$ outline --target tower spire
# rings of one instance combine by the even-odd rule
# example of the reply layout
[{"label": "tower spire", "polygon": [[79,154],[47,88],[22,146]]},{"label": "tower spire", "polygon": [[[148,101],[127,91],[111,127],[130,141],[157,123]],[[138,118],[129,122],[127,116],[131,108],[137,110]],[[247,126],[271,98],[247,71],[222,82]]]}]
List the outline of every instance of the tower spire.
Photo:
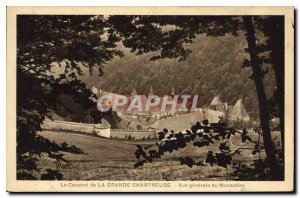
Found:
[{"label": "tower spire", "polygon": [[152,86],[151,84],[150,90],[148,95],[151,96],[149,95],[154,95]]},{"label": "tower spire", "polygon": [[135,97],[137,94],[135,87],[132,91],[131,96],[131,97]]},{"label": "tower spire", "polygon": [[175,94],[174,88],[172,88],[171,95],[174,96]]}]

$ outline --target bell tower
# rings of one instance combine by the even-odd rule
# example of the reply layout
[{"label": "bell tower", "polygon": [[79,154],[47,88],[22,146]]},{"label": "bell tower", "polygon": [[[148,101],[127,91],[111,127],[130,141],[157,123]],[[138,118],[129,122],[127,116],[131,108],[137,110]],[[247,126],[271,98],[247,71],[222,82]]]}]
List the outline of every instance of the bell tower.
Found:
[{"label": "bell tower", "polygon": [[137,94],[136,89],[134,88],[131,93],[131,97],[135,97]]}]

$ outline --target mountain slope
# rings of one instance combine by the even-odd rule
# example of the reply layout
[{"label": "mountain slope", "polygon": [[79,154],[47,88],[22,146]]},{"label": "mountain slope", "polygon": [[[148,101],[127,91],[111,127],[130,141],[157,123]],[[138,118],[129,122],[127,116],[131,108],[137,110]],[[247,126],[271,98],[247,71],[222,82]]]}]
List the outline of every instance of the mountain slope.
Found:
[{"label": "mountain slope", "polygon": [[[200,35],[194,40],[196,41],[188,46],[192,51],[189,57],[185,61],[179,62],[175,60],[167,59],[152,61],[148,60],[156,53],[150,53],[138,56],[128,53],[124,58],[115,58],[104,67],[104,76],[100,78],[95,75],[91,78],[86,76],[84,80],[90,87],[93,86],[104,90],[121,94],[129,95],[134,87],[138,94],[148,94],[151,86],[153,87],[154,94],[162,95],[169,94],[174,87],[175,94],[198,94],[203,105],[208,104],[215,95],[219,94],[221,100],[233,105],[239,98],[243,98],[243,102],[247,110],[250,114],[257,115],[258,109],[258,105],[256,92],[253,80],[250,79],[251,72],[250,68],[241,68],[242,63],[247,56],[247,54],[244,50],[246,46],[246,42],[243,36],[234,37],[231,35],[226,35],[222,37],[208,37],[205,35]],[[274,74],[270,71],[265,80],[267,95],[271,96],[275,87]]]}]

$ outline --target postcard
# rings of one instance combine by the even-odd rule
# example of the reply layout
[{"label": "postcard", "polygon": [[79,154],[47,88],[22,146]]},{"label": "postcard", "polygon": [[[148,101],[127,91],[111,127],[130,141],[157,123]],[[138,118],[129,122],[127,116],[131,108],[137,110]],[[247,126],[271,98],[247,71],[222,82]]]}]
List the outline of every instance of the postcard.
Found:
[{"label": "postcard", "polygon": [[294,109],[294,7],[7,7],[7,191],[12,192],[294,192],[295,153]]}]

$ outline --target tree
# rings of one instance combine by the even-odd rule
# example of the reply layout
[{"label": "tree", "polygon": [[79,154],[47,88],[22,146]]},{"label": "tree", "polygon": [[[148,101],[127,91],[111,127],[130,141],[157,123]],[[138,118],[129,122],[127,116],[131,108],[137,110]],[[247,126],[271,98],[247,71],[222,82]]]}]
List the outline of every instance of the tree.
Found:
[{"label": "tree", "polygon": [[[100,73],[105,62],[110,60],[115,56],[122,56],[121,52],[115,48],[118,41],[117,37],[112,33],[107,33],[106,38],[100,37],[104,35],[106,24],[103,17],[99,16],[50,16],[18,15],[17,20],[17,179],[39,179],[34,172],[40,172],[40,170],[35,163],[44,155],[57,160],[58,163],[67,163],[61,151],[83,154],[82,150],[74,146],[71,146],[66,143],[59,144],[45,138],[37,132],[41,132],[41,126],[49,110],[55,106],[57,97],[60,90],[68,91],[86,99],[91,96],[91,92],[77,79],[78,75],[82,75],[81,66],[87,67],[92,74],[94,69],[98,69]],[[55,76],[51,70],[56,66],[64,67],[64,72],[59,76]],[[41,179],[50,178],[46,175],[42,175]],[[49,174],[54,172],[48,169]],[[59,175],[56,179],[61,179]]]},{"label": "tree", "polygon": [[246,33],[246,38],[248,43],[248,47],[251,61],[250,61],[253,73],[253,78],[256,86],[259,103],[260,115],[260,121],[263,133],[263,138],[268,162],[270,169],[271,174],[274,179],[278,180],[282,178],[282,174],[279,170],[278,163],[276,159],[274,151],[274,147],[272,141],[269,123],[270,118],[269,117],[268,105],[266,96],[264,88],[263,81],[262,71],[260,65],[260,60],[257,53],[256,44],[255,32],[254,27],[252,21],[252,17],[248,17],[244,16],[243,19],[245,25]]},{"label": "tree", "polygon": [[276,83],[277,85],[277,90],[274,94],[273,98],[274,102],[278,108],[278,113],[275,114],[275,116],[280,118],[281,140],[283,153],[284,151],[284,51],[285,53],[284,46],[284,17],[280,16],[273,16],[271,17],[256,19],[256,23],[259,24],[259,28],[264,34],[267,38],[266,44],[262,46],[263,50],[269,52],[269,56],[263,58],[263,62],[266,63],[272,64],[272,67],[275,72]]},{"label": "tree", "polygon": [[[124,38],[123,42],[125,46],[131,48],[133,52],[140,54],[155,50],[160,50],[159,55],[152,57],[151,60],[155,60],[161,58],[176,58],[180,61],[184,60],[191,52],[184,44],[192,42],[197,34],[205,33],[209,36],[221,36],[227,33],[235,35],[241,30],[245,32],[250,57],[250,61],[245,61],[246,65],[251,66],[253,72],[252,76],[256,86],[256,90],[259,102],[259,114],[267,156],[268,164],[270,168],[273,179],[278,180],[282,174],[279,170],[275,155],[270,132],[269,121],[269,114],[268,103],[265,92],[263,81],[264,74],[262,68],[263,58],[259,58],[259,53],[266,50],[265,48],[258,50],[258,46],[256,46],[255,29],[252,21],[252,17],[228,17],[224,16],[208,17],[192,17],[188,16],[180,17],[166,17],[142,16],[132,17],[128,20],[122,15],[122,19],[118,16],[113,16],[110,22],[114,24],[118,23],[122,20],[123,27],[116,26],[116,30],[119,31]],[[264,28],[261,28],[265,33],[266,36],[270,36],[273,65],[276,74],[277,86],[278,91],[276,96],[278,100],[281,122],[283,126],[283,118],[284,114],[283,109],[283,57],[283,19],[279,17],[256,17],[259,19],[265,21]],[[173,25],[177,27],[172,30],[164,30],[165,25]],[[157,39],[148,41],[149,35],[150,37],[149,33]],[[283,127],[281,125],[282,135],[282,141],[284,140]],[[272,30],[272,26],[281,31]],[[255,25],[260,27],[260,22]],[[277,37],[279,40],[274,41]],[[280,56],[277,59],[276,55]],[[126,27],[130,27],[128,30]]]}]

